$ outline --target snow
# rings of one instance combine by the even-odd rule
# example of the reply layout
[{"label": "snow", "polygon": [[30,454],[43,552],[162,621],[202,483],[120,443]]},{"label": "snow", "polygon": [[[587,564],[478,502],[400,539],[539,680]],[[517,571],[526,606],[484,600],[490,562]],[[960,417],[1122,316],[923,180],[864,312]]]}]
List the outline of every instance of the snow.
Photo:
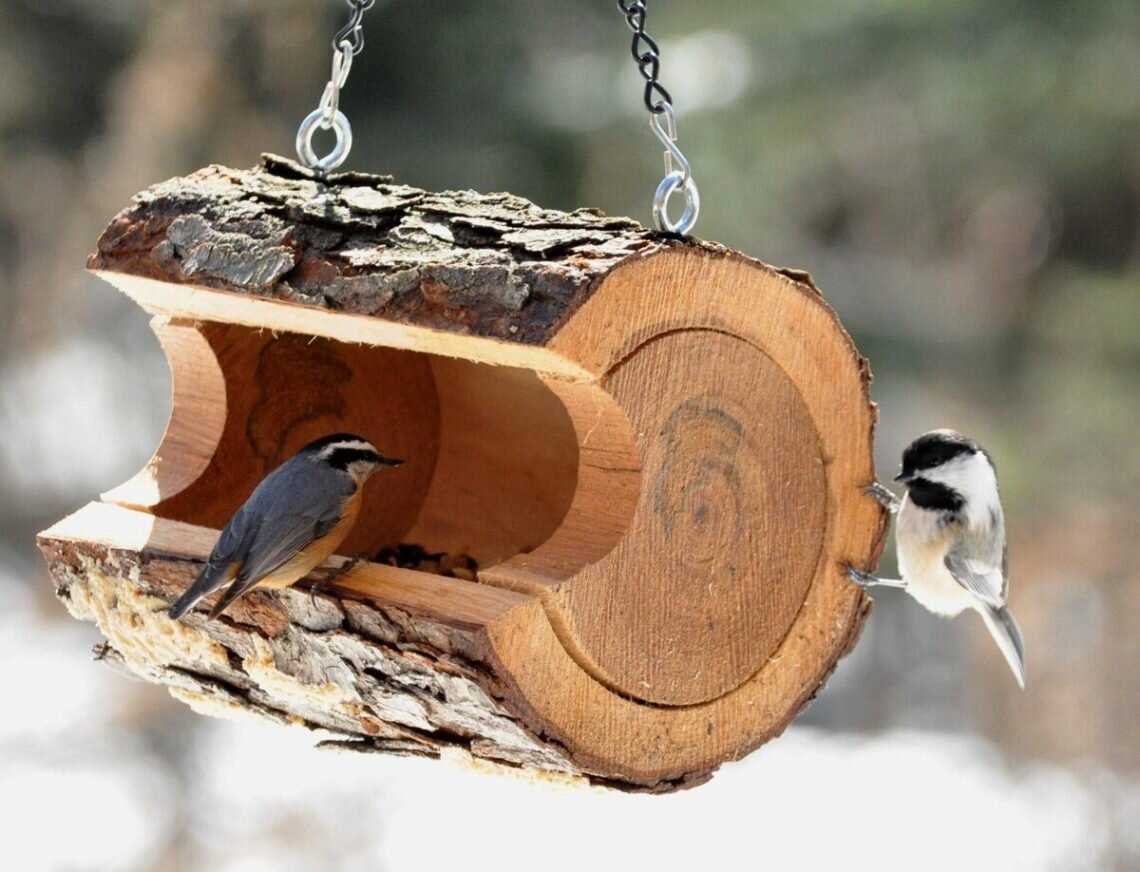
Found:
[{"label": "snow", "polygon": [[[668,796],[621,794],[574,784],[558,786],[453,763],[318,751],[311,732],[252,723],[202,719],[180,709],[158,727],[188,728],[187,764],[181,772],[123,709],[131,688],[144,695],[161,693],[90,663],[91,631],[36,616],[27,597],[14,596],[0,617],[0,676],[10,697],[29,701],[0,717],[0,807],[7,869],[147,869],[175,843],[193,859],[190,867],[242,872],[314,869],[454,869],[484,858],[502,869],[581,870],[585,868],[839,868],[857,857],[873,858],[877,870],[1076,870],[1101,868],[1113,834],[1140,832],[1140,786],[1103,771],[1082,776],[1042,761],[1013,771],[989,743],[975,736],[900,730],[865,737],[794,726],[786,735],[739,762],[724,766],[709,784]],[[20,660],[35,648],[35,669]],[[0,585],[11,586],[0,564]]]}]

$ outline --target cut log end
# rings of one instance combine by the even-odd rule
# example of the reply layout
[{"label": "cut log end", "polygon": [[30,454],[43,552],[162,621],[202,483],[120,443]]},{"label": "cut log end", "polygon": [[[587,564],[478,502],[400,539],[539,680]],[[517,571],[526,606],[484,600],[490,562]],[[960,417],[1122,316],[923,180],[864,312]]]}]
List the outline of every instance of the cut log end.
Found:
[{"label": "cut log end", "polygon": [[[117,663],[168,687],[198,710],[252,713],[331,731],[342,746],[409,754],[453,754],[629,789],[664,791],[703,782],[715,768],[777,735],[814,695],[859,634],[870,601],[840,573],[841,564],[873,565],[882,546],[887,514],[861,488],[873,478],[870,373],[834,314],[804,274],[778,270],[711,244],[662,239],[625,219],[543,210],[509,195],[431,194],[359,174],[319,181],[286,162],[271,158],[251,172],[216,167],[150,189],[105,232],[90,265],[150,311],[174,375],[174,408],[162,445],[140,475],[40,536],[58,591],[76,617],[97,622]],[[220,527],[266,473],[311,438],[342,429],[361,433],[406,464],[371,483],[345,555],[415,542],[430,552],[469,554],[479,570],[473,580],[365,563],[338,577],[314,607],[304,590],[251,593],[217,621],[195,612],[175,624],[160,609],[189,583]]]}]

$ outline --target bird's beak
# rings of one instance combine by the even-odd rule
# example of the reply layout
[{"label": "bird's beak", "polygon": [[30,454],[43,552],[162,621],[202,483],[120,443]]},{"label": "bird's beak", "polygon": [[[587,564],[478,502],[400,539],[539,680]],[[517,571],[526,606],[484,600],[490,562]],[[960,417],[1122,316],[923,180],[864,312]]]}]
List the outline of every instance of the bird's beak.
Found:
[{"label": "bird's beak", "polygon": [[892,479],[897,482],[906,483],[910,481],[914,478],[914,474],[904,470],[900,472]]},{"label": "bird's beak", "polygon": [[398,459],[387,458],[380,454],[380,465],[388,467],[394,467],[402,465],[405,461]]}]

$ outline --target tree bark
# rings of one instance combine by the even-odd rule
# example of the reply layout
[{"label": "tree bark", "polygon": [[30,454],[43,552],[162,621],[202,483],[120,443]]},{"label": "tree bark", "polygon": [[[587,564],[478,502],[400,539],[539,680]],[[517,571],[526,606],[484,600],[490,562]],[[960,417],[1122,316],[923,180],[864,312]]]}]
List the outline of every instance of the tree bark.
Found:
[{"label": "tree bark", "polygon": [[336,311],[364,314],[401,322],[540,346],[549,338],[556,323],[580,304],[594,279],[627,256],[652,246],[654,235],[630,219],[609,217],[588,208],[569,213],[542,209],[518,196],[467,191],[433,193],[394,183],[387,177],[358,173],[335,173],[323,178],[289,161],[266,155],[260,168],[247,172],[216,166],[148,188],[104,230],[87,268],[285,300]]}]

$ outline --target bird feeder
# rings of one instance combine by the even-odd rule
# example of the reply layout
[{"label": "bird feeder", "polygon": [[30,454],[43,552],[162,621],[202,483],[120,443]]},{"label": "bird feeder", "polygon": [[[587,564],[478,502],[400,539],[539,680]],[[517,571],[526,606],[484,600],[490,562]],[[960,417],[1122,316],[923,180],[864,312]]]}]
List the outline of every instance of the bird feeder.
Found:
[{"label": "bird feeder", "polygon": [[[432,756],[458,749],[475,757],[631,789],[669,790],[697,782],[779,733],[804,708],[857,637],[870,602],[840,567],[874,565],[882,545],[886,513],[861,488],[874,479],[868,367],[807,274],[775,268],[717,245],[650,232],[629,219],[545,210],[513,195],[427,192],[356,172],[320,177],[278,157],[247,172],[216,166],[147,189],[104,231],[88,267],[147,309],[173,372],[173,410],[162,443],[141,473],[40,535],[59,595],[77,618],[95,621],[107,640],[100,652],[206,712],[247,712],[327,730],[341,746]],[[314,601],[304,589],[252,592],[215,621],[200,610],[172,622],[162,609],[193,580],[225,521],[264,475],[311,439],[337,430],[359,433],[405,465],[374,477],[344,556],[416,544],[425,553],[470,555],[477,569],[461,578],[368,560],[333,578]]]}]

